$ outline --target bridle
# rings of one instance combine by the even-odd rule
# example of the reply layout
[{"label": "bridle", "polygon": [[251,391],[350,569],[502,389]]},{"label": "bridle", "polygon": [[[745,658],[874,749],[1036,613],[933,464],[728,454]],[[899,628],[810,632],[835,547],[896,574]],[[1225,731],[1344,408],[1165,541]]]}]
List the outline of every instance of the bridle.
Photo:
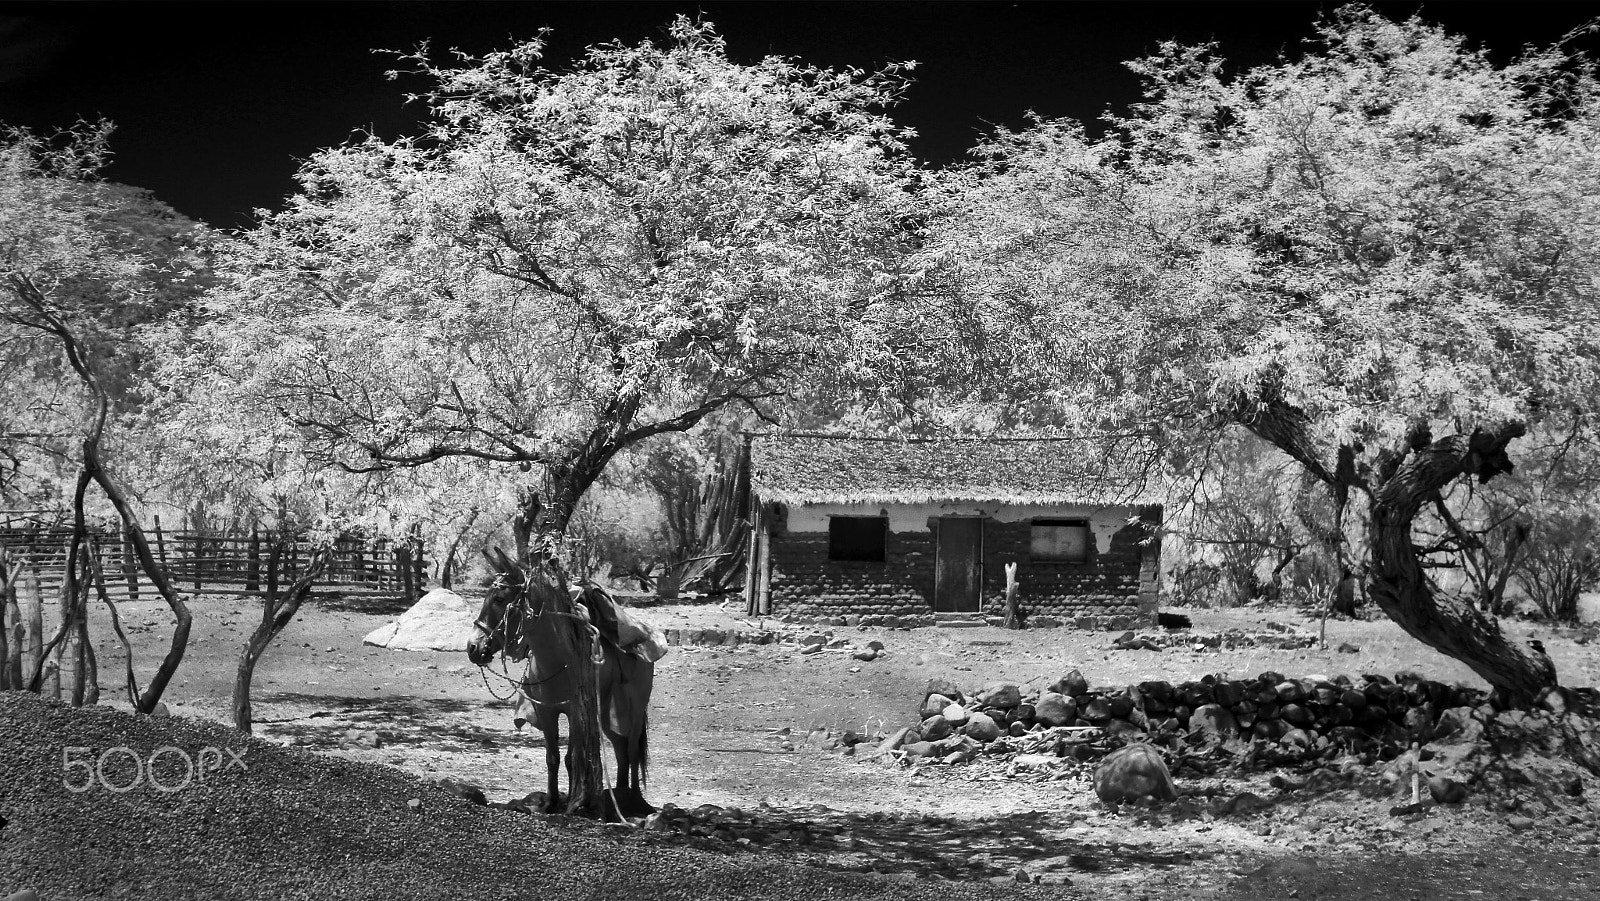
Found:
[{"label": "bridle", "polygon": [[[571,664],[564,664],[549,675],[536,681],[530,680],[532,670],[533,654],[527,653],[524,673],[522,679],[513,679],[505,669],[505,650],[512,635],[521,632],[546,614],[548,605],[541,601],[536,612],[529,612],[529,593],[524,586],[515,599],[504,602],[499,624],[501,672],[494,674],[515,687],[507,697],[500,697],[488,682],[487,675],[491,670],[484,664],[479,665],[481,678],[490,694],[498,700],[506,701],[529,688],[551,681],[565,672]],[[499,574],[491,584],[489,595],[479,615],[473,622],[474,628],[489,636],[497,634],[484,615],[495,592],[513,588],[512,584],[506,580],[504,574]],[[513,610],[520,613],[513,626]]]}]

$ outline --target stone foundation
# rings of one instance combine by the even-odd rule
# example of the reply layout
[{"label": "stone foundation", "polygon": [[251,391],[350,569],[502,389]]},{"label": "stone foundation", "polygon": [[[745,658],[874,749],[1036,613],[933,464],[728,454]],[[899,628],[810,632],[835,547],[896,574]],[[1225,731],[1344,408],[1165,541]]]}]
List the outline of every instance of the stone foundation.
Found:
[{"label": "stone foundation", "polygon": [[[1030,560],[1030,522],[985,520],[981,613],[989,618],[1005,616],[1005,563],[1018,563],[1018,602],[1031,625],[1120,630],[1155,626],[1157,605],[1156,574],[1158,547],[1142,543],[1160,515],[1152,510],[1142,522],[1126,525],[1113,535],[1108,549],[1103,552],[1091,542],[1085,562]],[[772,615],[799,621],[826,622],[837,625],[902,626],[931,624],[937,540],[932,531],[889,532],[884,562],[829,560],[827,532],[775,532],[770,539]]]}]

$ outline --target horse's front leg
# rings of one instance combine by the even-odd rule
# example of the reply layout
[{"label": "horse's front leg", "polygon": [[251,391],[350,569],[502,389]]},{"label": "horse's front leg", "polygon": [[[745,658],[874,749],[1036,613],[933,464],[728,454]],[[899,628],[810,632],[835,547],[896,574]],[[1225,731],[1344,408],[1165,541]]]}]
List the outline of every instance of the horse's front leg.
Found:
[{"label": "horse's front leg", "polygon": [[573,755],[570,737],[570,720],[569,722],[569,744],[567,752],[565,756],[565,762],[568,786],[569,786],[569,793],[575,790],[572,783],[572,767]]},{"label": "horse's front leg", "polygon": [[545,813],[560,812],[562,805],[559,787],[559,776],[561,765],[561,755],[559,739],[559,721],[557,713],[542,708],[539,713],[539,728],[544,737],[547,767],[547,796],[545,806]]}]

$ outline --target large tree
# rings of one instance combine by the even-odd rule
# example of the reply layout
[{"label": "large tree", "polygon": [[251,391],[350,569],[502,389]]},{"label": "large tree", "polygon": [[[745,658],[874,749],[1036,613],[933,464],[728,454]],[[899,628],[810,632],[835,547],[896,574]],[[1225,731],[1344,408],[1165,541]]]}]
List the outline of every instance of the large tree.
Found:
[{"label": "large tree", "polygon": [[539,69],[542,39],[450,68],[411,58],[436,87],[424,96],[436,120],[425,136],[385,142],[375,138],[316,154],[300,175],[303,191],[238,245],[231,289],[217,294],[212,357],[249,398],[295,424],[312,452],[351,472],[416,467],[449,457],[468,457],[543,472],[545,489],[526,511],[530,529],[559,534],[578,498],[618,450],[659,433],[686,430],[728,404],[764,405],[787,394],[801,376],[862,369],[870,357],[917,201],[899,133],[883,113],[902,85],[892,72],[873,76],[806,68],[773,57],[748,66],[732,62],[710,27],[679,19],[666,46],[596,46],[567,74]]},{"label": "large tree", "polygon": [[542,39],[449,66],[407,57],[433,86],[420,97],[434,117],[426,135],[390,141],[371,138],[314,155],[300,174],[301,192],[236,245],[228,289],[218,292],[197,355],[237,403],[292,424],[308,458],[355,473],[406,470],[454,459],[479,463],[521,497],[519,556],[525,564],[549,561],[579,499],[619,451],[662,433],[689,430],[718,410],[743,405],[768,415],[801,385],[853,378],[893,362],[878,336],[891,324],[898,260],[917,223],[916,173],[886,112],[903,86],[896,69],[872,75],[804,67],[778,57],[737,64],[710,26],[679,18],[664,44],[595,46],[567,73],[541,69]]},{"label": "large tree", "polygon": [[1532,51],[1503,66],[1419,19],[1397,23],[1357,6],[1322,21],[1317,43],[1297,58],[1231,75],[1209,47],[1168,46],[1131,66],[1146,78],[1146,98],[1097,141],[1071,122],[1040,122],[1019,133],[1001,133],[983,149],[988,159],[965,176],[959,213],[944,224],[934,247],[986,346],[1023,346],[1027,379],[1051,372],[1062,406],[1098,423],[1148,422],[1181,447],[1220,426],[1244,427],[1279,448],[1329,489],[1338,509],[1361,521],[1370,597],[1411,635],[1473,667],[1511,703],[1530,704],[1557,680],[1549,658],[1507,640],[1495,620],[1434,584],[1419,562],[1412,521],[1458,479],[1489,480],[1511,469],[1515,441],[1537,424],[1590,429],[1600,388],[1600,114],[1593,63],[1561,47]]}]

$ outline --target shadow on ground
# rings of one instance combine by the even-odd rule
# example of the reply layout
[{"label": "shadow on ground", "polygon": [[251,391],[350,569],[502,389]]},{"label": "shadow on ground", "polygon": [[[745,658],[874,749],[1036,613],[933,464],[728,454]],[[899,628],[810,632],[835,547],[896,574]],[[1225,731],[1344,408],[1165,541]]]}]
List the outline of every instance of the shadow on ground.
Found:
[{"label": "shadow on ground", "polygon": [[264,734],[291,739],[293,744],[312,750],[328,750],[351,746],[353,739],[376,737],[383,746],[405,746],[443,751],[498,750],[506,746],[506,731],[485,729],[469,720],[487,707],[498,706],[479,701],[406,695],[379,697],[316,695],[279,691],[258,696],[257,703],[316,708],[308,715],[290,718],[258,720]]},{"label": "shadow on ground", "polygon": [[310,603],[315,606],[329,611],[367,615],[396,615],[406,612],[413,604],[403,597],[390,595],[345,594],[317,594],[312,596]]},{"label": "shadow on ground", "polygon": [[1183,850],[1157,851],[1129,846],[1114,840],[1096,840],[1071,830],[1072,821],[1055,814],[1028,812],[976,820],[918,815],[857,814],[816,807],[793,809],[765,807],[747,811],[706,806],[690,811],[665,810],[651,835],[651,841],[680,842],[731,853],[746,851],[796,855],[831,868],[960,880],[1010,877],[1023,869],[1030,881],[1063,882],[1073,873],[1104,873],[1135,868],[1165,868],[1191,863],[1197,855]]},{"label": "shadow on ground", "polygon": [[1502,898],[1512,901],[1548,901],[1594,897],[1593,880],[1600,863],[1579,849],[1554,847],[1542,849],[1501,844],[1465,854],[1298,855],[1272,860],[1236,878],[1227,890],[1227,897],[1239,901],[1263,901],[1294,897],[1307,901],[1367,901]]}]

